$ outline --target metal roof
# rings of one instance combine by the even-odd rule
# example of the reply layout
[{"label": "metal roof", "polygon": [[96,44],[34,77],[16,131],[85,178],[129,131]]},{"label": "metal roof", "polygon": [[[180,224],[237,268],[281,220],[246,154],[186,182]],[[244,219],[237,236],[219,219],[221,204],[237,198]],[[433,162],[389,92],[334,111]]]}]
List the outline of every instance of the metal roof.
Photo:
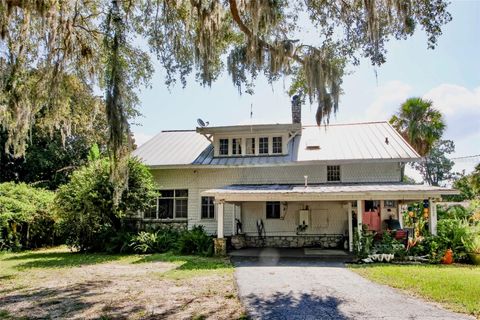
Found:
[{"label": "metal roof", "polygon": [[440,197],[441,195],[458,194],[457,190],[433,186],[412,184],[399,183],[353,183],[349,184],[339,183],[321,184],[305,186],[301,185],[232,185],[220,188],[207,190],[201,193],[203,195],[232,200],[259,201],[259,199],[267,200],[272,199],[284,199],[290,196],[294,199],[300,200],[322,198],[326,198],[331,199],[335,197],[340,197],[345,199],[358,197],[362,199],[378,197],[378,196],[389,197],[393,200],[398,199],[424,199],[430,197]]},{"label": "metal roof", "polygon": [[[337,124],[325,126],[302,126],[301,135],[297,135],[288,143],[288,155],[271,156],[214,157],[213,146],[203,135],[194,131],[163,131],[135,150],[133,154],[141,159],[146,165],[154,167],[171,166],[262,166],[280,164],[291,164],[315,162],[369,161],[373,160],[386,161],[414,161],[419,159],[419,155],[415,151],[397,132],[388,122],[369,122],[367,123]],[[312,144],[319,145],[319,148],[306,148]],[[236,130],[234,125],[231,130]]]}]

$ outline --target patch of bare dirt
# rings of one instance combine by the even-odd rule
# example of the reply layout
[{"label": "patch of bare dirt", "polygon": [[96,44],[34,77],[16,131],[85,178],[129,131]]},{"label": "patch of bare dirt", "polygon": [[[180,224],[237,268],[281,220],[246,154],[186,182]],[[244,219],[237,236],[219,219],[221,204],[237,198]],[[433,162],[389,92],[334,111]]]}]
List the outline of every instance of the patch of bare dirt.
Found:
[{"label": "patch of bare dirt", "polygon": [[[213,270],[201,276],[175,280],[162,277],[161,274],[177,267],[174,263],[161,262],[135,264],[108,263],[56,270],[35,270],[30,279],[23,274],[20,287],[18,281],[9,281],[5,288],[0,288],[0,310],[4,310],[13,317],[65,319],[97,319],[101,317],[115,319],[190,319],[196,317],[211,319],[237,319],[244,313],[238,300],[232,273],[217,273]],[[15,284],[19,288],[11,287]]]}]

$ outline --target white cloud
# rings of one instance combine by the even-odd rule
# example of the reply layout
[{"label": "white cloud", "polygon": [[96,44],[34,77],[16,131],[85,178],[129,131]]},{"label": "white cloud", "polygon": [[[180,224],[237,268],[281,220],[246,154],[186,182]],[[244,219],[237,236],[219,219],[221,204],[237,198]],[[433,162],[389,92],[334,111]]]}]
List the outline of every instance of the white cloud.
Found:
[{"label": "white cloud", "polygon": [[480,87],[470,90],[467,88],[453,84],[441,84],[426,93],[422,98],[432,100],[434,107],[440,110],[444,115],[447,125],[447,129],[446,134],[448,138],[456,140],[459,139],[465,139],[470,136],[480,134]]},{"label": "white cloud", "polygon": [[134,135],[135,143],[137,146],[138,147],[140,146],[153,137],[154,136],[150,135],[140,132],[134,132]]},{"label": "white cloud", "polygon": [[442,112],[446,117],[453,115],[464,113],[480,115],[480,86],[473,90],[470,90],[462,86],[451,84],[442,84],[427,92],[424,96],[424,98],[434,101],[434,106]]},{"label": "white cloud", "polygon": [[412,91],[412,87],[408,84],[398,81],[391,81],[376,88],[374,95],[374,100],[366,110],[366,119],[371,120],[388,120],[394,113],[398,111],[399,105],[409,97]]}]

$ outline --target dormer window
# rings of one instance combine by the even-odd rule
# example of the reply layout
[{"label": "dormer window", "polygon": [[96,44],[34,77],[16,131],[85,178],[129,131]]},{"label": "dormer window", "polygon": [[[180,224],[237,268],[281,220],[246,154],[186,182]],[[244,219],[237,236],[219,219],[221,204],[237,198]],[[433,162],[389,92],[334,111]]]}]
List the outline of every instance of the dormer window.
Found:
[{"label": "dormer window", "polygon": [[282,145],[282,137],[273,137],[272,140],[272,153],[275,154],[280,154],[283,152]]},{"label": "dormer window", "polygon": [[259,154],[268,154],[269,152],[269,145],[268,147],[269,138],[267,137],[260,137],[259,140]]},{"label": "dormer window", "polygon": [[231,157],[254,156],[272,156],[283,155],[286,151],[287,136],[274,133],[269,135],[263,134],[246,134],[224,135],[214,138],[214,155],[217,157]]},{"label": "dormer window", "polygon": [[327,182],[340,182],[341,180],[340,170],[340,166],[338,165],[335,165],[331,166],[327,166]]},{"label": "dormer window", "polygon": [[227,139],[219,139],[219,155],[229,155],[229,140]]},{"label": "dormer window", "polygon": [[242,154],[241,147],[241,139],[235,138],[233,139],[232,140],[232,155],[240,155]]},{"label": "dormer window", "polygon": [[255,138],[246,138],[246,154],[249,155],[254,155],[255,153]]}]

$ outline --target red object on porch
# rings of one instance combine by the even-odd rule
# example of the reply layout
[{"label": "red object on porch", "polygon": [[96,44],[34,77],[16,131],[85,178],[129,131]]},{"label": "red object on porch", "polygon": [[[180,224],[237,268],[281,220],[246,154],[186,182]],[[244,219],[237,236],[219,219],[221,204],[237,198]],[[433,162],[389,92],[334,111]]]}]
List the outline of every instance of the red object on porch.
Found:
[{"label": "red object on porch", "polygon": [[375,211],[370,211],[368,212],[364,212],[362,217],[363,219],[363,224],[369,225],[368,226],[368,230],[380,232],[381,230],[381,218],[379,212]]},{"label": "red object on porch", "polygon": [[406,239],[407,237],[407,231],[403,230],[396,230],[395,235],[395,239],[398,240]]}]

